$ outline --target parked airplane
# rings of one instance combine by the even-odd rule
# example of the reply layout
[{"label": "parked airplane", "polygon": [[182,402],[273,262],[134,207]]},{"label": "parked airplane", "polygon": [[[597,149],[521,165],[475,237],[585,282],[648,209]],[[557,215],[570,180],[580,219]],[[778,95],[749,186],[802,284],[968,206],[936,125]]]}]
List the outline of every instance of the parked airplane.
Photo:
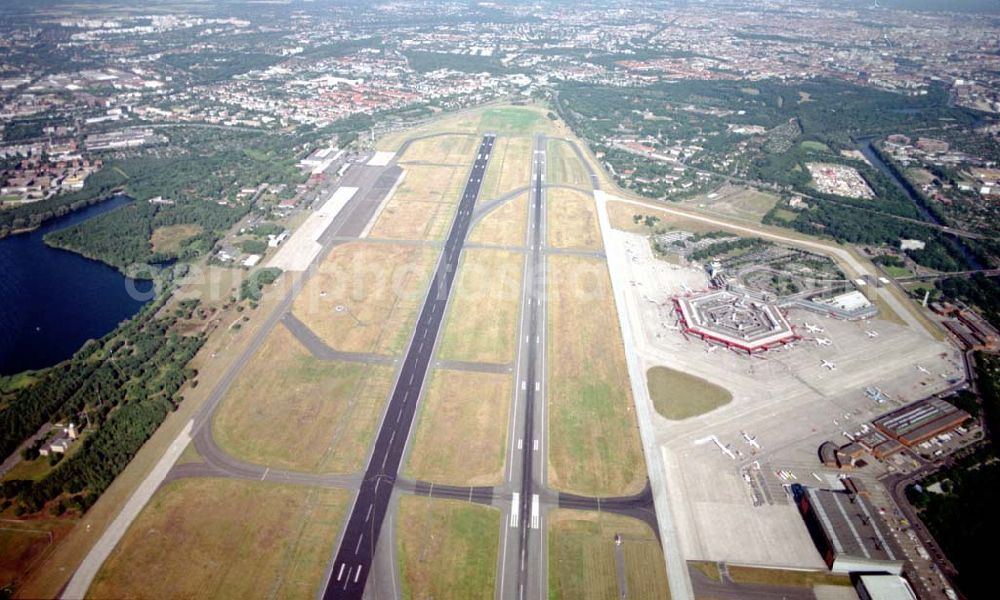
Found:
[{"label": "parked airplane", "polygon": [[873,338],[878,337],[879,333],[877,331],[873,330],[866,330],[866,332],[865,332],[869,338]]},{"label": "parked airplane", "polygon": [[715,345],[711,345],[706,349],[706,353],[711,353],[715,351],[720,347]]},{"label": "parked airplane", "polygon": [[812,333],[821,333],[826,332],[824,328],[807,323],[805,323],[805,326],[808,331]]},{"label": "parked airplane", "polygon": [[930,374],[929,370],[928,370],[924,367],[923,366],[918,364],[916,367],[919,371],[925,374]]},{"label": "parked airplane", "polygon": [[837,369],[835,368],[837,368],[835,364],[831,362],[826,360],[822,360],[822,366],[832,371]]},{"label": "parked airplane", "polygon": [[828,338],[816,338],[815,340],[819,346],[827,346],[831,345],[832,341]]},{"label": "parked airplane", "polygon": [[760,450],[760,445],[756,438],[757,437],[752,436],[745,431],[741,431],[741,434],[746,442],[753,447]]},{"label": "parked airplane", "polygon": [[722,444],[716,437],[713,441],[722,452],[731,459],[736,460],[736,456],[735,455],[728,445]]},{"label": "parked airplane", "polygon": [[682,284],[682,289],[683,287],[684,292],[689,294],[693,292],[692,288],[691,288],[686,284]]}]

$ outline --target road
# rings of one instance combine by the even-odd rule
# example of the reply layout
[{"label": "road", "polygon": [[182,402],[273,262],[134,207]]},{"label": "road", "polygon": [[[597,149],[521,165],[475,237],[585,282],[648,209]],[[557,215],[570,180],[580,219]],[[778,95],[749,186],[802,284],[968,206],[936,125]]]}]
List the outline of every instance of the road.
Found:
[{"label": "road", "polygon": [[324,598],[361,598],[375,557],[375,549],[389,505],[404,450],[410,433],[418,399],[430,362],[469,226],[496,137],[486,134],[481,142],[478,155],[472,167],[454,220],[436,269],[391,396],[361,485],[334,559]]}]

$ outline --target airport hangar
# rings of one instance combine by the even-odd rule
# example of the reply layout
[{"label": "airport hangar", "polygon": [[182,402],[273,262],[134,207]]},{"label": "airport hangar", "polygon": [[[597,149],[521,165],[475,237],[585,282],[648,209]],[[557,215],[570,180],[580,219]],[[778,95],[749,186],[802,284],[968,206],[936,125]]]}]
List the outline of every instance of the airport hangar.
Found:
[{"label": "airport hangar", "polygon": [[705,340],[722,344],[729,348],[750,354],[790,343],[799,338],[777,305],[753,297],[746,293],[738,293],[728,290],[717,290],[698,295],[675,297],[673,301],[682,329],[685,333],[695,335]]}]

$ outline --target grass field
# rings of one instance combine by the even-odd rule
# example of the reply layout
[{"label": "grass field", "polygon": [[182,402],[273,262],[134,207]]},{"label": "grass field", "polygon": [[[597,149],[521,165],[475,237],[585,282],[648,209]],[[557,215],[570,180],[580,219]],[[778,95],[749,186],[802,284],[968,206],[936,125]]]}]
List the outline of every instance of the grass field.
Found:
[{"label": "grass field", "polygon": [[178,251],[182,242],[202,232],[203,228],[199,225],[195,224],[180,224],[168,226],[160,227],[152,232],[150,243],[154,252],[172,253]]},{"label": "grass field", "polygon": [[495,209],[472,228],[469,238],[469,242],[476,243],[515,246],[524,244],[527,219],[527,202],[528,192],[525,193]]},{"label": "grass field", "polygon": [[664,367],[658,366],[650,369],[647,373],[647,386],[656,411],[667,419],[680,420],[707,413],[730,402],[733,396],[728,390],[698,377],[689,374]]},{"label": "grass field", "polygon": [[727,570],[731,579],[735,582],[739,583],[773,585],[793,587],[812,587],[816,585],[852,586],[850,576],[834,574],[828,572],[788,570],[735,566],[729,565]]},{"label": "grass field", "polygon": [[626,583],[629,598],[666,599],[670,597],[661,547],[653,531],[644,523],[635,519],[607,513],[556,510],[550,513],[549,526],[548,562],[549,600],[600,600],[620,597],[615,550],[615,534],[621,534]]},{"label": "grass field", "polygon": [[640,223],[633,221],[636,214],[657,216],[660,220],[656,227],[662,227],[668,229],[680,229],[697,233],[718,231],[720,227],[710,224],[692,220],[651,208],[642,207],[615,201],[609,201],[607,205],[609,220],[614,229],[635,233],[646,234],[652,233],[651,229]]},{"label": "grass field", "polygon": [[570,145],[562,140],[548,140],[546,160],[546,179],[549,184],[564,184],[584,187],[589,189],[590,181],[586,171]]},{"label": "grass field", "polygon": [[[330,253],[296,299],[293,306],[293,313],[332,347],[346,351],[397,354],[402,352],[411,335],[417,312],[425,294],[437,254],[435,248],[386,244],[367,244],[358,242],[339,246]],[[346,307],[338,313],[337,306]]]},{"label": "grass field", "polygon": [[410,162],[455,165],[472,165],[478,143],[476,136],[468,135],[445,135],[413,141],[402,156],[398,157],[399,162]]},{"label": "grass field", "polygon": [[457,276],[456,287],[450,303],[438,354],[441,359],[499,363],[510,363],[514,357],[518,305],[521,295],[521,283],[524,257],[520,253],[487,249],[466,249]]},{"label": "grass field", "polygon": [[532,152],[532,139],[528,137],[511,137],[501,136],[497,140],[493,150],[480,194],[480,203],[487,202],[515,189],[530,185],[530,179]]},{"label": "grass field", "polygon": [[901,278],[910,277],[914,274],[911,270],[905,267],[901,267],[892,265],[883,265],[883,269],[890,277],[895,278]]},{"label": "grass field", "polygon": [[687,200],[683,201],[684,205],[716,214],[749,221],[756,223],[760,223],[762,219],[775,205],[780,200],[778,196],[748,187],[731,185],[726,185],[707,195],[699,195]]},{"label": "grass field", "polygon": [[548,258],[548,332],[547,359],[549,390],[549,463],[548,480],[552,488],[590,495],[615,495],[639,492],[645,481],[645,468],[625,363],[622,341],[612,296],[609,274],[603,260],[555,255]]},{"label": "grass field", "polygon": [[213,431],[220,446],[232,454],[248,461],[273,467],[316,472],[351,473],[363,468],[369,446],[391,386],[393,367],[324,361],[315,358],[302,347],[286,329],[279,327],[274,331],[248,366],[245,377],[239,378],[213,419]]},{"label": "grass field", "polygon": [[438,369],[433,371],[425,397],[422,401],[415,434],[411,442],[406,472],[410,478],[454,485],[496,485],[503,480],[506,437],[512,391],[512,377],[508,375]]},{"label": "grass field", "polygon": [[810,150],[820,152],[831,152],[830,148],[826,145],[822,143],[817,141],[808,140],[801,143],[801,147],[806,150]]},{"label": "grass field", "polygon": [[75,519],[67,518],[46,518],[28,521],[17,521],[8,518],[10,514],[3,514],[4,520],[0,527],[0,589],[12,586],[16,589],[18,582],[43,561],[55,547],[55,543],[66,535],[75,523]]},{"label": "grass field", "polygon": [[688,561],[688,566],[698,571],[710,579],[717,582],[721,582],[721,576],[718,564],[710,561]]},{"label": "grass field", "polygon": [[542,105],[528,104],[523,106],[503,105],[495,105],[464,110],[453,113],[448,113],[413,128],[392,133],[378,140],[376,145],[379,150],[396,151],[405,140],[423,135],[446,132],[461,132],[479,135],[490,133],[520,135],[528,135],[539,132],[555,136],[567,136],[572,134],[562,121],[553,121],[547,117],[548,109]]},{"label": "grass field", "polygon": [[403,598],[444,600],[491,599],[495,596],[496,574],[501,514],[497,509],[459,501],[410,496],[402,496],[400,500],[396,526],[398,555]]},{"label": "grass field", "polygon": [[314,489],[257,482],[211,479],[194,479],[171,482],[156,493],[103,566],[87,595],[94,598],[313,597],[322,583],[323,574],[346,510],[350,494],[342,490]]},{"label": "grass field", "polygon": [[559,248],[599,249],[603,248],[594,199],[587,194],[573,190],[556,188],[547,190],[546,197],[547,244],[552,247]]},{"label": "grass field", "polygon": [[371,232],[372,237],[381,238],[415,240],[432,239],[443,239],[451,222],[465,183],[468,169],[464,167],[455,167],[416,165],[407,165],[406,175],[399,187],[381,213]]}]

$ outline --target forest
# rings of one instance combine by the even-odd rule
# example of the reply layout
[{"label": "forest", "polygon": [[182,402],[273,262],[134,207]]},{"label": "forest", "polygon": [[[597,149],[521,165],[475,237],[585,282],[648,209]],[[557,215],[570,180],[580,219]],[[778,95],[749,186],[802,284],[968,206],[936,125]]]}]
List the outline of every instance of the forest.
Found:
[{"label": "forest", "polygon": [[80,448],[38,481],[6,481],[0,489],[6,503],[14,503],[19,514],[35,513],[52,500],[68,501],[71,507],[83,511],[95,501],[168,415],[182,400],[177,394],[183,384],[197,374],[187,366],[204,341],[202,334],[181,336],[176,327],[178,322],[191,317],[198,301],[186,301],[170,316],[157,316],[169,296],[169,289],[141,310],[138,315],[101,340],[89,342],[69,360],[44,371],[30,384],[16,391],[0,410],[0,451],[7,455],[45,423],[77,423],[81,430]]},{"label": "forest", "polygon": [[[992,577],[992,553],[982,551],[1000,536],[1000,513],[996,509],[1000,499],[1000,463],[997,459],[1000,442],[996,435],[1000,430],[1000,357],[979,352],[975,356],[978,389],[981,401],[981,410],[990,439],[973,451],[955,459],[954,463],[922,480],[919,486],[910,486],[907,490],[908,499],[918,510],[921,518],[957,569],[959,590],[968,598],[989,598],[994,595],[995,583]],[[934,484],[941,484],[941,493],[930,492],[927,488]]]}]

